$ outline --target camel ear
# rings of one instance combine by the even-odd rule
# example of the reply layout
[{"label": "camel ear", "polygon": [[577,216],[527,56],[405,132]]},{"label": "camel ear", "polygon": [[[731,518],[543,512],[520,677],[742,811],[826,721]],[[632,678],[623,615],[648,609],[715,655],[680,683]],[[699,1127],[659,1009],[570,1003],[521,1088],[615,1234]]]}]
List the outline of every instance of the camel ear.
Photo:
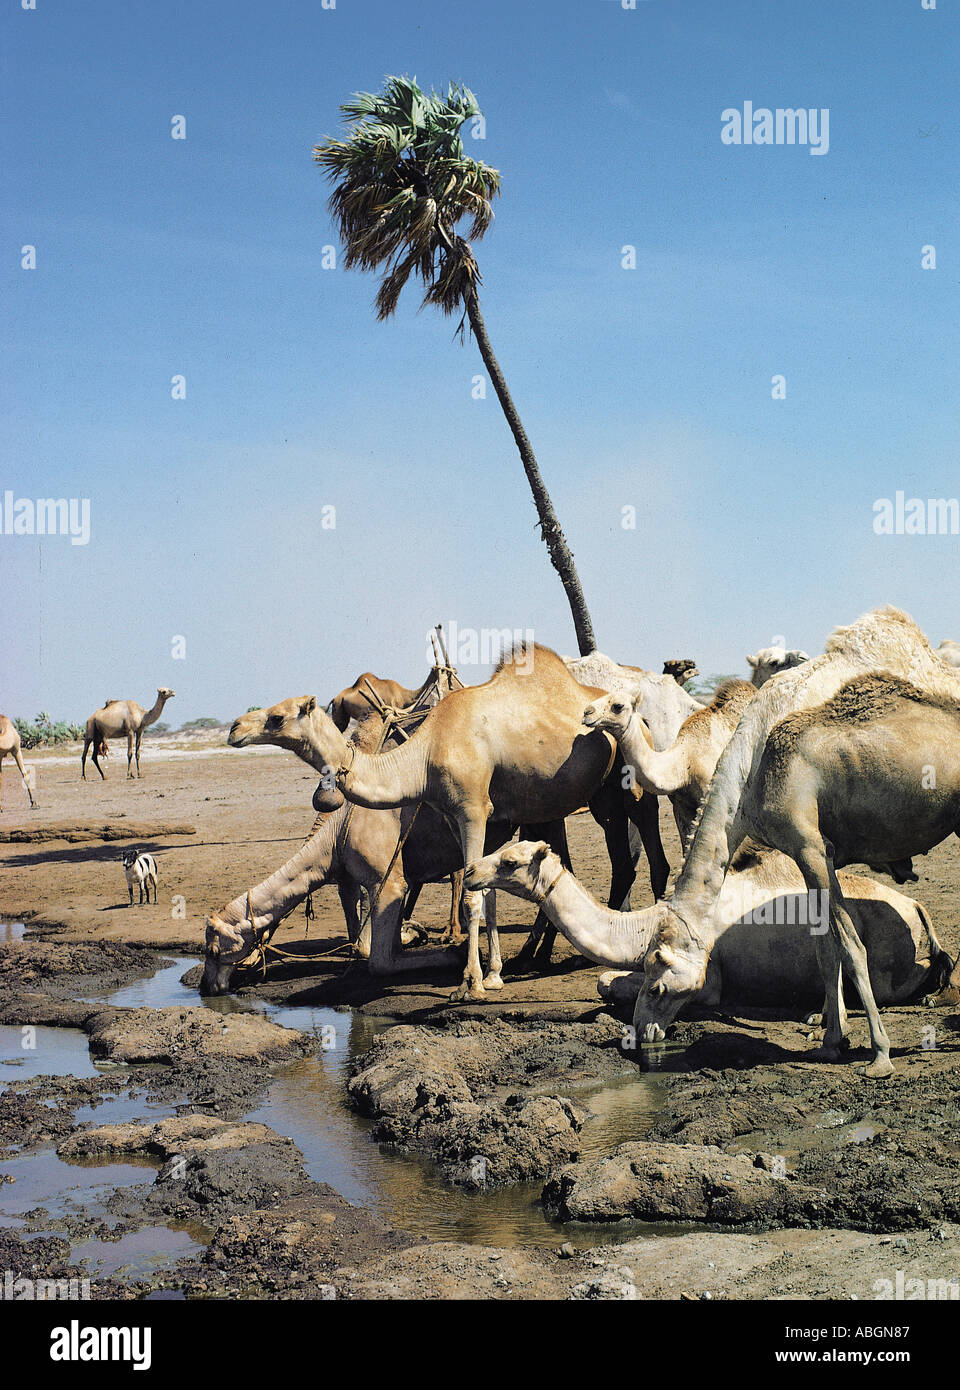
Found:
[{"label": "camel ear", "polygon": [[317,700],[316,696],[309,696],[301,704],[301,713],[305,714],[313,712],[317,707]]},{"label": "camel ear", "polygon": [[552,852],[549,844],[545,841],[541,841],[536,843],[532,858],[538,860],[545,858],[548,854]]},{"label": "camel ear", "polygon": [[667,946],[659,946],[654,953],[653,958],[656,963],[669,967],[676,964],[677,959],[673,952]]},{"label": "camel ear", "polygon": [[809,656],[803,650],[795,649],[786,654],[790,657],[795,659],[797,663],[798,663],[810,660]]},{"label": "camel ear", "polygon": [[642,689],[639,689],[634,696],[632,702],[632,707],[635,711],[640,709],[643,703],[644,697],[644,693]]},{"label": "camel ear", "polygon": [[756,669],[758,662],[758,657],[754,655],[748,655],[746,659],[748,664],[752,669]]}]

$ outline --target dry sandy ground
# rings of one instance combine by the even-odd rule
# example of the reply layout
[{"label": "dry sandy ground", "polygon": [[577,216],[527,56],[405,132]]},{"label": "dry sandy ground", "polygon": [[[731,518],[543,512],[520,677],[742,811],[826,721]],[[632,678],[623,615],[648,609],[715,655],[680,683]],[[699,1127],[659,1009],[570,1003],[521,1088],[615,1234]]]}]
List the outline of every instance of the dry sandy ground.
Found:
[{"label": "dry sandy ground", "polygon": [[[60,940],[116,940],[187,952],[201,950],[204,914],[265,876],[294,851],[311,829],[314,775],[292,757],[269,750],[205,750],[189,757],[154,757],[147,747],[141,781],[126,781],[122,749],[110,762],[107,782],[79,779],[79,759],[37,757],[39,810],[29,811],[23,791],[8,772],[0,828],[0,920],[61,927]],[[849,1231],[777,1231],[747,1235],[702,1232],[670,1240],[668,1260],[659,1240],[604,1250],[602,1265],[631,1267],[645,1297],[711,1294],[739,1298],[872,1298],[873,1280],[915,1266],[924,1279],[960,1276],[957,1228],[946,1226],[939,1235],[909,1232],[906,1248],[885,1237]],[[479,1011],[589,1017],[597,1008],[597,967],[576,959],[561,939],[549,977],[509,978],[502,994]],[[504,1267],[494,1273],[490,1251],[451,1246],[452,1274],[473,1281],[473,1295],[504,1298],[562,1296],[572,1279],[552,1252],[503,1251]],[[278,989],[321,987],[323,1002],[348,1001],[372,1011],[428,1019],[446,1009],[452,979],[373,984],[356,968],[345,982],[326,965],[319,976],[306,968]],[[954,840],[916,863],[922,878],[910,891],[927,905],[947,951],[960,951],[960,849]],[[136,826],[135,844],[155,851],[161,889],[157,906],[128,908],[119,842],[69,842],[61,837],[65,826],[89,830],[108,823],[113,833]],[[306,954],[342,939],[342,917],[334,888],[316,896],[317,917],[305,942],[303,911],[295,912],[275,938],[286,947],[300,943]],[[405,1296],[445,1296],[442,1274],[435,1269],[428,1289],[416,1249],[390,1257],[363,1296],[402,1290]],[[607,866],[601,835],[587,814],[569,820],[574,868],[590,889],[602,898],[607,888]],[[798,1025],[751,1023],[740,1030],[749,1044],[759,1036],[796,1055],[791,1071],[810,1053]],[[425,888],[416,918],[438,929],[445,923],[449,897],[445,884]],[[500,927],[524,928],[533,921],[531,906],[500,895]],[[894,1039],[915,1054],[914,1015],[898,1009],[888,1024]],[[661,815],[667,857],[677,866],[680,846],[666,810]],[[698,1025],[695,1067],[706,1067],[711,1034]],[[8,838],[21,830],[54,837],[26,844]],[[636,905],[652,900],[645,879],[633,895]],[[163,834],[170,824],[195,827],[194,834]],[[732,1030],[728,1018],[717,1025],[717,1044]],[[507,957],[522,938],[506,936]],[[810,1065],[810,1084],[815,1087],[821,1068]],[[918,1065],[900,1048],[904,1066]]]}]

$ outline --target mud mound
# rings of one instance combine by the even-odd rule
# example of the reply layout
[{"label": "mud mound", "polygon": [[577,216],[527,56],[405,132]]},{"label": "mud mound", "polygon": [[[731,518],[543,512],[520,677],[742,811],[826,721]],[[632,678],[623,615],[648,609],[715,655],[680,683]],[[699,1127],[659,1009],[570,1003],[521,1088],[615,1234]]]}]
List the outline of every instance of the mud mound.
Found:
[{"label": "mud mound", "polygon": [[426,1153],[442,1165],[449,1180],[471,1188],[542,1178],[580,1152],[580,1133],[587,1114],[564,1095],[535,1093],[538,1088],[556,1090],[620,1074],[629,1067],[615,1046],[620,1029],[608,1019],[594,1024],[516,1026],[499,1020],[468,1020],[444,1030],[402,1024],[381,1033],[359,1064],[348,1091],[357,1109],[375,1119],[374,1138],[405,1150]]},{"label": "mud mound", "polygon": [[716,1224],[777,1223],[798,1212],[804,1196],[813,1195],[798,1191],[799,1184],[770,1173],[771,1161],[765,1156],[729,1155],[719,1148],[642,1142],[621,1145],[612,1155],[565,1168],[543,1191],[544,1204],[568,1221],[605,1222],[626,1219],[653,1221],[703,1221]]},{"label": "mud mound", "polygon": [[160,1063],[174,1066],[191,1064],[201,1057],[228,1058],[257,1062],[289,1060],[309,1050],[310,1044],[303,1034],[272,1023],[258,1014],[221,1014],[199,1007],[170,1007],[161,1009],[144,1008],[111,1010],[96,1014],[89,1022],[90,1048],[94,1056],[127,1063]]}]

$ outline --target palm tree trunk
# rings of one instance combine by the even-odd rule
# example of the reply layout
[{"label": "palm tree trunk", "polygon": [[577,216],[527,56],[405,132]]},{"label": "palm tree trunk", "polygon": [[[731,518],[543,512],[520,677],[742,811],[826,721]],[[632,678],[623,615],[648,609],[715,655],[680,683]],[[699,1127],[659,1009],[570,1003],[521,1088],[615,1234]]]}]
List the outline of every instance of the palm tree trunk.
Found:
[{"label": "palm tree trunk", "polygon": [[595,651],[597,645],[572,553],[563,533],[541,475],[536,459],[488,337],[475,290],[466,297],[466,311],[483,360],[518,448],[537,512],[543,538],[547,546],[551,561],[562,582],[572,614],[580,656]]}]

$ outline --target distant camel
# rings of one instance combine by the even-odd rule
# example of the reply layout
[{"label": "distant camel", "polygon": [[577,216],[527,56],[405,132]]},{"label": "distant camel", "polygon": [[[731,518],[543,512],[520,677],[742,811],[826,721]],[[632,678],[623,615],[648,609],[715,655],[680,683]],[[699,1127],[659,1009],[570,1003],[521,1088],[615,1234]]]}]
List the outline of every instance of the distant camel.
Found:
[{"label": "distant camel", "polygon": [[27,792],[31,809],[37,809],[25,771],[21,753],[21,740],[16,728],[12,721],[4,715],[0,715],[0,810],[2,810],[2,766],[4,758],[8,755],[12,756],[19,770],[24,787]]},{"label": "distant camel", "polygon": [[694,661],[690,659],[671,659],[664,662],[663,667],[663,674],[674,678],[679,685],[684,686],[689,681],[696,678],[700,673]]},{"label": "distant camel", "polygon": [[109,700],[87,720],[81,764],[82,777],[85,781],[85,765],[88,751],[93,744],[92,761],[104,781],[106,777],[97,759],[107,753],[106,739],[127,736],[128,778],[134,778],[131,766],[135,755],[136,765],[136,777],[140,778],[140,747],[143,730],[158,720],[167,700],[174,697],[175,692],[167,688],[158,688],[156,704],[148,711],[132,700]]},{"label": "distant camel", "polygon": [[754,655],[748,655],[746,659],[752,671],[751,682],[757,689],[773,676],[802,664],[810,660],[808,654],[799,649],[786,650],[782,647],[775,646],[760,650]]}]

